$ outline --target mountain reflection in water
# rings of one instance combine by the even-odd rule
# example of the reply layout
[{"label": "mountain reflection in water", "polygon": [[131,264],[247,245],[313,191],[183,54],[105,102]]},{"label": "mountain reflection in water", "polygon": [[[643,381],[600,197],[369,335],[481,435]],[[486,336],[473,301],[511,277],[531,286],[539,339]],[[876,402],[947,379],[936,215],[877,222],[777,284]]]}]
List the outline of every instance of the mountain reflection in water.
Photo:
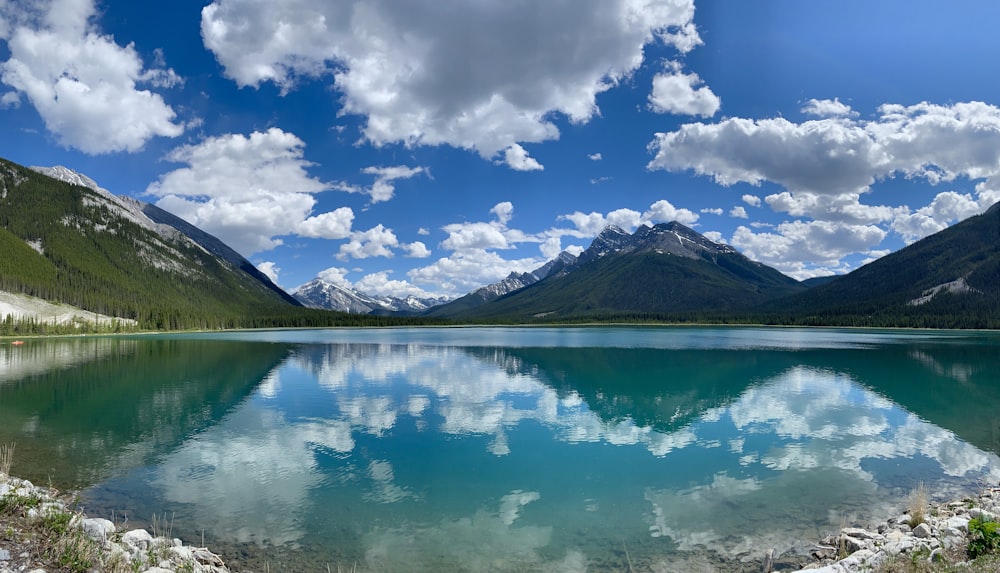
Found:
[{"label": "mountain reflection in water", "polygon": [[[321,565],[356,562],[374,570],[621,570],[623,540],[634,564],[663,569],[758,560],[764,547],[796,552],[845,522],[862,523],[897,512],[918,481],[945,496],[960,495],[998,478],[996,418],[998,360],[993,338],[844,336],[819,330],[813,345],[804,334],[763,331],[756,346],[748,333],[717,329],[688,329],[692,343],[625,347],[637,331],[567,329],[558,344],[511,344],[488,346],[454,344],[437,332],[422,342],[400,343],[399,333],[358,335],[390,337],[385,341],[332,342],[324,330],[312,344],[302,334],[262,334],[263,341],[178,340],[174,349],[114,351],[116,359],[96,358],[105,381],[88,383],[83,404],[60,416],[42,404],[57,382],[42,375],[0,384],[1,413],[0,434],[21,440],[27,419],[38,419],[33,431],[60,447],[100,435],[104,444],[102,471],[76,472],[98,477],[84,499],[96,511],[126,510],[139,517],[166,512],[176,516],[174,533],[196,538],[203,529],[212,546],[231,547],[231,559]],[[112,423],[79,409],[113,400],[99,397],[104,384],[125,411]],[[164,381],[173,376],[198,382],[182,392]],[[595,331],[603,331],[604,345],[591,346]],[[136,362],[143,353],[156,356],[146,367]],[[171,415],[150,418],[160,405]],[[223,356],[209,359],[214,344]]]}]

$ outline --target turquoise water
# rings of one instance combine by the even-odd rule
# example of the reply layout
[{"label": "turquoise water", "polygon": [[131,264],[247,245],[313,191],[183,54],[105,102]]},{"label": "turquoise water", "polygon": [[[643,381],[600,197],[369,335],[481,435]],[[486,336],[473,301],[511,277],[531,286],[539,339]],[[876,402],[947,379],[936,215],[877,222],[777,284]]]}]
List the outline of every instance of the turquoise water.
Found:
[{"label": "turquoise water", "polygon": [[0,346],[0,442],[17,441],[14,474],[79,490],[88,514],[159,526],[192,543],[204,540],[238,568],[281,570],[440,571],[625,571],[736,571],[754,566],[770,547],[794,560],[826,533],[846,524],[863,524],[901,512],[909,494],[920,482],[942,497],[958,497],[1000,479],[1000,336],[984,333],[805,329],[621,328],[488,328],[299,330],[33,341],[21,347]]}]

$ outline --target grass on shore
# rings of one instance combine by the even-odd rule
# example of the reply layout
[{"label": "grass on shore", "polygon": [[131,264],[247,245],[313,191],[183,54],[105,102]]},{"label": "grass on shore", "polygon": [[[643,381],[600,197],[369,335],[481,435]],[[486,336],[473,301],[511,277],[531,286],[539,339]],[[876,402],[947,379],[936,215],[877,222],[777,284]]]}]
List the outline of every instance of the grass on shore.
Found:
[{"label": "grass on shore", "polygon": [[957,548],[953,550],[935,553],[933,559],[928,551],[917,552],[909,555],[900,555],[875,568],[872,573],[1000,573],[1000,555],[988,555],[969,560],[965,548]]},{"label": "grass on shore", "polygon": [[14,451],[16,443],[12,443],[10,444],[4,444],[0,445],[0,483],[6,479],[6,476],[10,476],[10,469],[12,464]]}]

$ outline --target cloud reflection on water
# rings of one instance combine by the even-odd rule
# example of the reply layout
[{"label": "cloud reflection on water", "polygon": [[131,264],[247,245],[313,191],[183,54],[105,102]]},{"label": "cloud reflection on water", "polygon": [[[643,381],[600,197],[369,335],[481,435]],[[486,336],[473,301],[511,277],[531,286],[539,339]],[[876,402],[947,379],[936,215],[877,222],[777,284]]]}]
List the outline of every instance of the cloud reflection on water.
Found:
[{"label": "cloud reflection on water", "polygon": [[[934,464],[943,486],[959,487],[977,479],[998,480],[998,458],[957,439],[950,431],[929,424],[840,372],[805,365],[791,367],[754,384],[748,384],[728,403],[701,411],[688,422],[670,431],[626,417],[609,418],[594,412],[582,394],[545,383],[558,376],[505,351],[412,345],[331,345],[304,348],[268,377],[255,397],[217,426],[193,438],[161,463],[155,484],[167,500],[193,505],[198,523],[211,523],[219,534],[240,542],[294,543],[309,534],[301,516],[322,511],[316,490],[336,488],[336,500],[349,506],[370,565],[392,568],[436,555],[446,563],[466,563],[471,570],[488,570],[498,563],[559,566],[569,570],[592,557],[590,548],[557,536],[567,516],[594,515],[595,523],[606,521],[606,535],[616,539],[621,522],[647,534],[637,551],[699,550],[709,547],[732,558],[756,558],[761,546],[790,550],[843,521],[883,517],[907,487],[880,462],[908,463],[916,458]],[[679,454],[698,455],[700,475],[675,465],[658,480],[649,478],[637,492],[606,490],[570,507],[554,506],[556,496],[511,481],[506,498],[475,497],[475,487],[457,494],[470,497],[446,502],[425,494],[426,484],[406,482],[412,471],[400,473],[407,461],[390,447],[367,453],[361,443],[394,441],[411,422],[418,433],[439,433],[456,440],[485,438],[483,455],[505,459],[522,453],[525,443],[512,439],[527,426],[545,427],[552,440],[568,447],[584,443],[643,448],[651,465]],[[310,385],[332,405],[322,416],[301,413],[295,394]],[[554,484],[589,491],[588,477],[553,460]],[[399,506],[377,520],[365,504]],[[341,461],[335,473],[318,461],[324,451]],[[529,518],[521,511],[528,506],[546,507]],[[609,472],[596,458],[591,472]],[[398,515],[399,526],[385,523],[387,515]],[[241,523],[236,531],[227,531],[226,523]],[[572,387],[573,372],[561,376]],[[466,508],[456,517],[455,506]]]}]

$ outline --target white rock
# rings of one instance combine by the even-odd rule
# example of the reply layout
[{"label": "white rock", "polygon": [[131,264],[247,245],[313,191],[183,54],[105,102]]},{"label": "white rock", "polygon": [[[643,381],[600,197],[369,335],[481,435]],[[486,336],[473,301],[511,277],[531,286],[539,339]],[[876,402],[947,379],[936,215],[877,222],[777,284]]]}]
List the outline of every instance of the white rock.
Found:
[{"label": "white rock", "polygon": [[859,551],[864,550],[866,546],[864,541],[847,535],[841,536],[841,541],[848,552],[852,554]]},{"label": "white rock", "polygon": [[889,542],[883,547],[883,551],[893,556],[909,552],[918,545],[913,538],[905,537],[899,541]]},{"label": "white rock", "polygon": [[906,538],[906,535],[901,532],[897,530],[893,530],[889,532],[885,535],[886,541],[891,543],[894,542],[898,542]]},{"label": "white rock", "polygon": [[90,518],[82,520],[82,528],[86,535],[95,541],[104,543],[116,530],[114,523],[109,520],[100,518]]},{"label": "white rock", "polygon": [[854,573],[865,570],[877,557],[877,554],[867,549],[863,549],[840,561],[826,566],[812,569],[804,569],[793,573]]},{"label": "white rock", "polygon": [[870,560],[875,557],[876,554],[872,551],[867,549],[861,549],[840,562],[847,567],[851,567],[867,565]]},{"label": "white rock", "polygon": [[167,550],[170,555],[178,561],[187,562],[193,561],[195,560],[193,551],[190,548],[174,546]]},{"label": "white rock", "polygon": [[205,548],[195,548],[193,551],[193,556],[198,562],[206,565],[219,566],[224,566],[224,563],[220,557]]},{"label": "white rock", "polygon": [[978,508],[972,508],[969,513],[972,517],[980,519],[984,521],[1000,521],[1000,517],[996,514],[989,511]]},{"label": "white rock", "polygon": [[129,559],[130,555],[127,549],[120,544],[113,542],[109,542],[108,551],[111,557],[119,556],[125,559]]},{"label": "white rock", "polygon": [[859,539],[874,539],[876,535],[866,530],[861,528],[852,527],[842,528],[841,533],[847,536]]},{"label": "white rock", "polygon": [[955,516],[950,518],[945,521],[945,528],[953,528],[963,532],[968,532],[968,524],[970,520],[968,518],[964,517]]},{"label": "white rock", "polygon": [[137,529],[125,533],[122,537],[122,543],[129,547],[135,551],[145,551],[149,549],[153,542],[153,538],[149,532],[143,529]]},{"label": "white rock", "polygon": [[159,567],[153,567],[143,571],[143,573],[174,573],[174,571],[170,569],[167,569]]},{"label": "white rock", "polygon": [[931,536],[932,531],[930,526],[926,523],[921,523],[914,528],[913,531],[914,536],[918,538],[927,538]]}]

